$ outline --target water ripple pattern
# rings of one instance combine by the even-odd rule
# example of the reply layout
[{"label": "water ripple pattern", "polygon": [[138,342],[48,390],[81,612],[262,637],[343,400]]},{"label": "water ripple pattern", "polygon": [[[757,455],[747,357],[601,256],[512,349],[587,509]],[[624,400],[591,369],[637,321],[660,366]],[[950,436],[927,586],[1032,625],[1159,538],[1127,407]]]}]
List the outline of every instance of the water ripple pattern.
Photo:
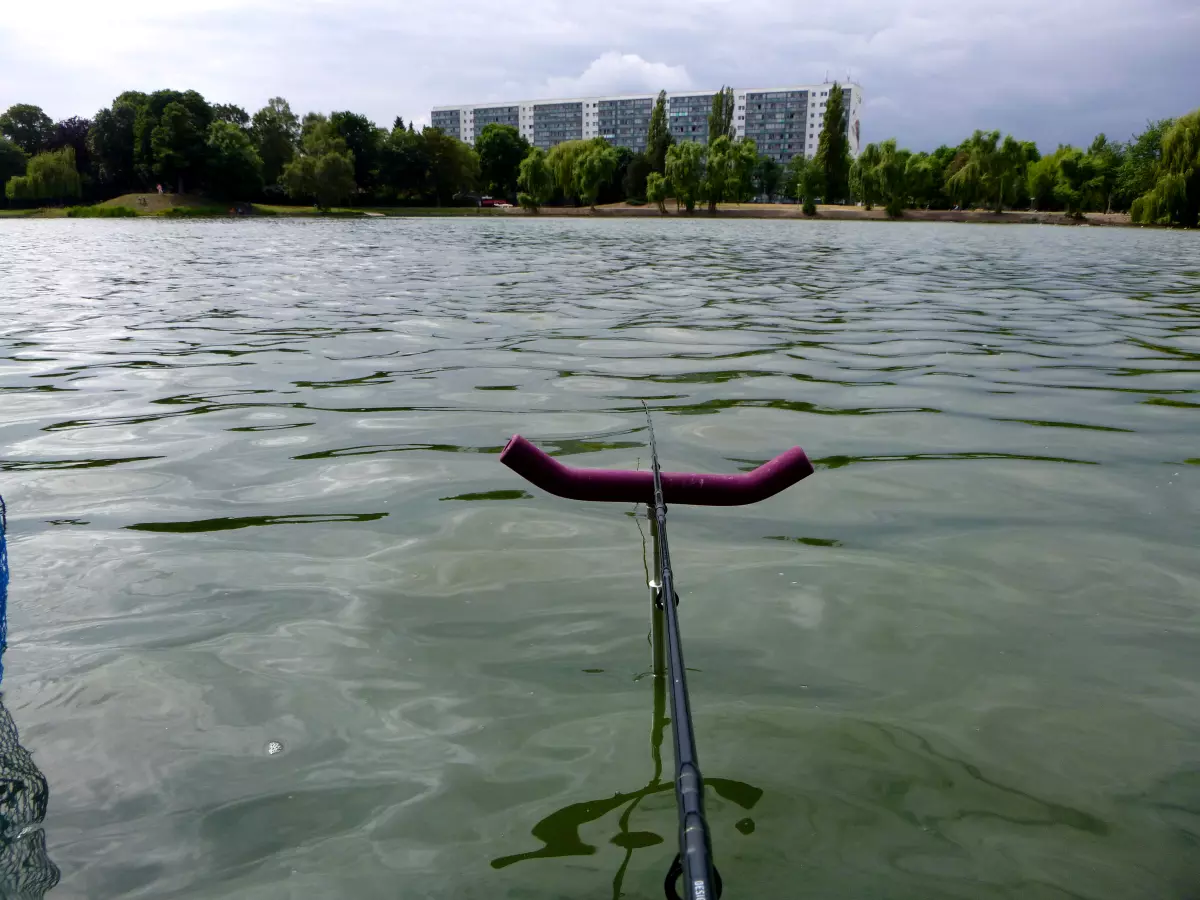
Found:
[{"label": "water ripple pattern", "polygon": [[1200,239],[1165,230],[704,220],[430,220],[201,222],[29,220],[0,224],[0,489],[8,503],[11,580],[5,702],[50,789],[45,835],[64,897],[657,897],[676,835],[673,796],[656,785],[644,540],[632,508],[568,503],[531,489],[495,459],[515,431],[576,466],[646,467],[643,401],[651,408],[666,469],[743,471],[799,443],[818,467],[801,486],[752,508],[672,510],[672,543],[695,720],[718,862],[731,897],[1073,898],[1188,897],[1200,890],[1200,552]]}]

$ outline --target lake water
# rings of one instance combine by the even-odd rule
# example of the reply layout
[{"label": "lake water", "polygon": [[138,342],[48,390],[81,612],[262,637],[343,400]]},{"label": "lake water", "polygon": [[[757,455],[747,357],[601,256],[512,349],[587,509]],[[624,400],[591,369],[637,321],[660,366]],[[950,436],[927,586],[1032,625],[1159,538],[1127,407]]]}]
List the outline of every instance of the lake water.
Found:
[{"label": "lake water", "polygon": [[517,431],[576,466],[647,466],[643,400],[652,408],[665,469],[738,472],[799,443],[818,466],[812,478],[759,506],[671,509],[671,539],[695,722],[717,863],[732,898],[1190,898],[1200,885],[1200,235],[1159,230],[698,220],[16,221],[0,225],[0,489],[8,503],[12,577],[3,699],[49,788],[45,847],[62,878],[52,896],[522,898],[656,898],[676,844],[669,729],[658,782],[642,520],[628,506],[570,503],[523,484],[496,456]]}]

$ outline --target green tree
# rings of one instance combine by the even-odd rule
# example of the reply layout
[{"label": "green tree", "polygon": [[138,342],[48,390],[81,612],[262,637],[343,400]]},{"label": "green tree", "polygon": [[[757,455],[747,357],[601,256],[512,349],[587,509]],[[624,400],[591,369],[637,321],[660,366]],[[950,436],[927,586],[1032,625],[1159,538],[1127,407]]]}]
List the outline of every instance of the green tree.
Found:
[{"label": "green tree", "polygon": [[881,143],[877,179],[887,214],[891,218],[896,218],[902,215],[904,209],[908,204],[908,191],[906,179],[907,167],[911,155],[910,151],[898,149],[896,139],[888,139]]},{"label": "green tree", "polygon": [[176,101],[167,105],[151,135],[155,175],[167,182],[176,182],[178,193],[185,193],[185,180],[202,175],[206,157],[206,129],[184,104]]},{"label": "green tree", "polygon": [[[175,137],[187,138],[186,147],[188,151],[199,150],[202,156],[208,127],[212,120],[212,110],[201,94],[194,91],[161,90],[148,95],[144,103],[139,106],[134,124],[134,156],[137,175],[142,184],[152,184],[155,177],[162,178],[162,167],[154,146],[154,135],[168,106],[178,104],[188,113],[186,120],[173,113],[174,122],[159,137],[160,147],[171,149],[169,140]],[[183,173],[198,175],[204,161],[187,155],[172,160],[183,167]]]},{"label": "green tree", "polygon": [[59,150],[44,152],[36,155],[28,162],[25,175],[11,177],[5,186],[6,196],[9,200],[24,203],[46,202],[59,203],[81,196],[81,178],[76,168],[74,149],[69,146]]},{"label": "green tree", "polygon": [[847,130],[848,116],[843,89],[835,82],[829,92],[817,151],[813,161],[824,174],[825,186],[823,190],[823,196],[826,203],[842,202],[849,197],[849,175],[851,163]]},{"label": "green tree", "polygon": [[704,181],[706,148],[697,142],[686,141],[672,145],[667,151],[665,164],[666,174],[674,190],[676,199],[682,202],[688,213],[692,215]]},{"label": "green tree", "polygon": [[1039,158],[1035,145],[1030,142],[1019,142],[1009,134],[1001,144],[999,131],[983,132],[978,130],[960,146],[954,159],[945,170],[945,186],[949,195],[963,208],[984,203],[996,213],[1002,212],[1005,205],[1015,206],[1025,195],[1029,181],[1028,166]]},{"label": "green tree", "polygon": [[28,104],[15,104],[0,115],[0,133],[21,148],[27,155],[32,156],[46,150],[54,128],[54,123],[39,106]]},{"label": "green tree", "polygon": [[889,139],[879,144],[869,143],[852,166],[850,180],[854,195],[863,202],[865,208],[869,210],[876,204],[883,204],[889,217],[899,217],[909,201],[908,167],[913,156],[910,151],[899,149],[895,139]]},{"label": "green tree", "polygon": [[999,196],[1000,184],[998,177],[1002,167],[999,160],[999,146],[1000,133],[996,131],[985,133],[978,130],[962,145],[961,150],[965,156],[952,174],[947,177],[947,188],[958,204],[964,209],[977,203],[992,201]]},{"label": "green tree", "polygon": [[213,121],[228,123],[243,129],[247,128],[250,123],[250,117],[246,110],[236,104],[213,104],[212,109],[212,115]]},{"label": "green tree", "polygon": [[815,160],[810,160],[803,155],[796,155],[789,163],[787,180],[793,196],[802,204],[802,210],[807,217],[817,215],[816,200],[825,189],[826,177],[824,169],[817,165]]},{"label": "green tree", "polygon": [[1162,157],[1153,188],[1133,202],[1131,217],[1135,222],[1195,227],[1200,219],[1200,108],[1179,118],[1164,135],[1162,141]]},{"label": "green tree", "polygon": [[849,182],[852,196],[859,200],[868,211],[882,201],[882,189],[878,181],[881,152],[880,146],[870,142],[862,151],[852,165],[849,176]]},{"label": "green tree", "polygon": [[616,203],[625,200],[627,196],[623,186],[628,169],[639,155],[630,148],[623,146],[611,146],[616,156],[616,165],[612,174],[602,185],[596,203]]},{"label": "green tree", "polygon": [[945,183],[948,171],[958,156],[957,148],[942,145],[928,155],[928,162],[933,184],[929,199],[929,207],[937,209],[949,209],[952,203],[951,199],[945,189]]},{"label": "green tree", "polygon": [[911,197],[915,207],[929,210],[937,195],[937,172],[936,163],[930,154],[922,152],[911,155],[906,164],[905,180]]},{"label": "green tree", "polygon": [[429,164],[425,141],[422,135],[402,127],[394,129],[381,146],[379,174],[380,191],[388,200],[414,200],[423,196]]},{"label": "green tree", "polygon": [[547,156],[547,164],[552,172],[559,191],[566,202],[578,203],[578,187],[575,177],[578,159],[590,149],[591,141],[573,140],[560,143],[551,148]]},{"label": "green tree", "polygon": [[707,199],[710,213],[716,213],[718,203],[732,200],[740,202],[751,191],[754,168],[757,163],[757,151],[753,140],[745,139],[735,142],[723,134],[708,146],[702,189],[703,196]]},{"label": "green tree", "polygon": [[312,200],[319,209],[328,209],[340,202],[345,202],[355,191],[353,154],[349,150],[344,139],[324,116],[318,114],[308,118],[308,131],[303,140],[300,152],[284,169],[281,182],[292,197]]},{"label": "green tree", "polygon": [[88,136],[92,123],[89,119],[78,117],[71,117],[55,123],[51,135],[46,145],[46,150],[56,150],[70,146],[75,152],[76,167],[81,176],[85,191],[93,183],[91,158],[88,140]]},{"label": "green tree", "polygon": [[424,142],[427,161],[426,178],[426,193],[434,198],[438,206],[453,199],[457,195],[469,190],[474,186],[479,176],[479,158],[475,151],[457,138],[445,134],[440,128],[425,127],[421,133]]},{"label": "green tree", "polygon": [[767,197],[767,202],[773,202],[783,179],[783,169],[773,157],[766,155],[760,155],[756,162],[753,177],[754,187],[758,195]]},{"label": "green tree", "polygon": [[701,191],[708,204],[710,214],[716,214],[718,202],[723,202],[730,191],[734,176],[734,148],[729,138],[723,135],[708,145]]},{"label": "green tree", "polygon": [[516,196],[520,165],[530,150],[530,145],[515,126],[490,123],[483,128],[476,142],[476,150],[479,156],[480,176],[483,189],[492,195],[511,199]]},{"label": "green tree", "polygon": [[783,169],[780,191],[784,196],[793,199],[798,199],[800,181],[812,162],[802,153],[794,156]]},{"label": "green tree", "polygon": [[1055,204],[1055,187],[1058,178],[1059,158],[1062,148],[1054,155],[1044,157],[1029,165],[1027,171],[1027,191],[1030,201],[1031,210],[1050,210]]},{"label": "green tree", "polygon": [[674,143],[669,127],[666,109],[666,91],[660,91],[651,113],[648,131],[646,155],[652,171],[662,174],[665,170],[665,159],[668,148]]},{"label": "green tree", "polygon": [[1002,212],[1004,206],[1014,207],[1024,198],[1029,163],[1040,157],[1033,142],[1019,142],[1009,134],[998,149],[994,164],[995,168],[996,193],[993,199],[993,210],[998,213]]},{"label": "green tree", "polygon": [[583,202],[588,204],[594,212],[596,200],[603,186],[613,177],[618,165],[618,153],[602,139],[591,143],[575,161],[574,178],[577,192]]},{"label": "green tree", "polygon": [[1102,209],[1106,212],[1112,212],[1118,177],[1125,149],[1122,145],[1109,141],[1104,133],[1100,133],[1093,141],[1087,153],[1093,160],[1096,171],[1096,195],[1090,201],[1089,205],[1098,210]]},{"label": "green tree", "polygon": [[134,189],[137,185],[135,125],[140,111],[148,102],[148,96],[139,92],[125,92],[115,99],[110,108],[100,110],[96,115],[88,132],[88,144],[91,158],[101,184],[107,192],[115,194]]},{"label": "green tree", "polygon": [[753,197],[755,190],[755,174],[759,160],[755,140],[748,138],[743,138],[732,145],[732,176],[731,189],[728,193],[737,203],[745,202]]},{"label": "green tree", "polygon": [[733,125],[734,100],[733,88],[723,86],[720,90],[714,94],[710,114],[708,118],[708,141],[710,145],[722,136],[732,142],[735,137],[735,129]]},{"label": "green tree", "polygon": [[284,169],[294,158],[300,137],[299,119],[292,111],[287,101],[281,97],[275,97],[253,115],[250,129],[255,148],[263,162],[263,179],[268,184],[277,184]]},{"label": "green tree", "polygon": [[9,179],[25,175],[28,160],[26,154],[16,143],[5,137],[0,137],[0,193],[4,189]]},{"label": "green tree", "polygon": [[345,141],[354,158],[355,168],[355,180],[359,191],[370,193],[374,192],[377,186],[380,150],[385,135],[367,116],[347,111],[339,111],[331,113],[329,120],[333,128]]},{"label": "green tree", "polygon": [[648,202],[652,202],[658,207],[660,214],[666,215],[665,201],[668,195],[669,184],[664,176],[657,172],[652,172],[647,175],[646,190],[646,198]]},{"label": "green tree", "polygon": [[629,161],[622,178],[622,186],[624,197],[630,200],[648,200],[647,193],[647,179],[653,170],[646,154],[638,153]]},{"label": "green tree", "polygon": [[1165,119],[1155,122],[1148,122],[1145,131],[1135,137],[1126,145],[1116,181],[1116,206],[1121,209],[1128,209],[1134,200],[1150,191],[1155,185],[1158,167],[1162,158],[1162,142],[1164,136],[1174,124],[1174,119]]},{"label": "green tree", "polygon": [[1078,148],[1061,148],[1058,157],[1058,171],[1054,191],[1055,199],[1063,205],[1068,215],[1081,216],[1088,203],[1089,198],[1098,186],[1096,161]]},{"label": "green tree", "polygon": [[424,194],[429,163],[424,136],[412,130],[399,127],[393,130],[381,147],[379,176],[381,190],[390,199],[418,199]]},{"label": "green tree", "polygon": [[263,164],[247,132],[236,124],[218,119],[209,126],[207,141],[209,157],[208,161],[207,182],[209,191],[217,197],[230,200],[248,200],[256,198],[263,189],[262,172]]},{"label": "green tree", "polygon": [[340,202],[345,202],[356,192],[354,161],[351,153],[328,153],[315,159],[314,194],[318,207],[328,209]]},{"label": "green tree", "polygon": [[519,165],[517,184],[519,189],[518,200],[521,206],[535,213],[553,197],[555,186],[554,175],[547,163],[546,153],[541,148],[533,147]]}]

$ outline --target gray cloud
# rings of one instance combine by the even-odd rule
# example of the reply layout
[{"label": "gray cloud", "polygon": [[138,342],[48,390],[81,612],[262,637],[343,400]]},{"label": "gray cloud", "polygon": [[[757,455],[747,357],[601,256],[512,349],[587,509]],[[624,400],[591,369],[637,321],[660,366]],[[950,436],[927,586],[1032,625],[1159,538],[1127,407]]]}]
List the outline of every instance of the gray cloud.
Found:
[{"label": "gray cloud", "polygon": [[45,28],[45,9],[15,2],[0,23],[0,109],[14,102],[38,102],[54,117],[92,114],[122,90],[195,87],[211,99],[257,108],[270,96],[285,95],[297,111],[351,108],[389,125],[395,114],[426,121],[431,105],[578,93],[801,83],[850,75],[865,86],[864,135],[870,141],[893,135],[919,149],[959,140],[975,128],[999,128],[1051,148],[1058,142],[1086,143],[1099,131],[1125,138],[1148,119],[1177,114],[1200,105],[1200,8],[1194,0],[962,0],[956,3],[937,0],[849,0],[819,8],[768,0],[528,0],[505,9],[484,0],[457,0],[421,6],[374,0],[193,0],[166,5],[159,0],[61,0],[55,7],[55,28]]}]

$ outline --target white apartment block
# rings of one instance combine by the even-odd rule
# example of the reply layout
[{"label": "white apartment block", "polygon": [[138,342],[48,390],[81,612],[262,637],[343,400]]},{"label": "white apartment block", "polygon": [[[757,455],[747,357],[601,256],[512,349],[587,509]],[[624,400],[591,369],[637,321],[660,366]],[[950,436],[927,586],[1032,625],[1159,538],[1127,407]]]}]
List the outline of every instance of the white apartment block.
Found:
[{"label": "white apartment block", "polygon": [[[612,144],[644,152],[651,113],[657,94],[643,94],[562,99],[549,99],[439,107],[432,110],[431,125],[472,144],[487,124],[494,122],[515,126],[532,145],[547,149],[562,141],[603,137]],[[831,83],[775,88],[734,88],[736,136],[753,138],[760,152],[785,164],[796,155],[815,155]],[[675,140],[708,140],[708,119],[715,91],[668,92],[667,111],[670,130]],[[854,82],[842,85],[847,94],[847,129],[852,157],[860,151],[862,87]]]}]

